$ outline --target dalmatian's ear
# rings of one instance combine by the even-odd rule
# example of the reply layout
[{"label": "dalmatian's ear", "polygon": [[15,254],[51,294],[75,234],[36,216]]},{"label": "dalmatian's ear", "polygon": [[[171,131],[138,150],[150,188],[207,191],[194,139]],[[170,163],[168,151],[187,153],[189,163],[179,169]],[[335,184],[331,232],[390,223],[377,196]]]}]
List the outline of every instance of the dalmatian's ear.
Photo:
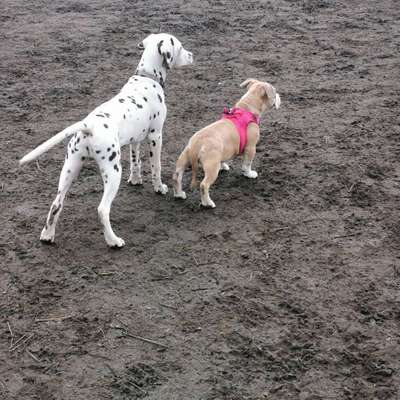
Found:
[{"label": "dalmatian's ear", "polygon": [[138,44],[138,48],[141,50],[144,50],[148,44],[150,40],[154,35],[155,34],[150,34],[150,35],[146,37],[143,41]]},{"label": "dalmatian's ear", "polygon": [[257,82],[255,79],[249,78],[247,79],[243,82],[240,85],[241,88],[244,88],[249,89],[250,86]]},{"label": "dalmatian's ear", "polygon": [[171,68],[173,59],[174,50],[173,41],[164,40],[160,40],[157,45],[158,50],[159,54],[163,56],[163,65],[167,70]]}]

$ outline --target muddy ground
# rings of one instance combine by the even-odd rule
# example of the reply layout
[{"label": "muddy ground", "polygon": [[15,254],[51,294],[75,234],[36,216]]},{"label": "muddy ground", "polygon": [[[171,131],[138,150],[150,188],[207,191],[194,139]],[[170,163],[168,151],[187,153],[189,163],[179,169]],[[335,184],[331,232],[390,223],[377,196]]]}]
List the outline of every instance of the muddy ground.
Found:
[{"label": "muddy ground", "polygon": [[[1,150],[0,299],[0,397],[7,399],[169,399],[230,400],[301,399],[399,399],[400,359],[400,262],[399,74],[400,8],[396,0],[368,1],[303,0],[299,1],[99,1],[38,1],[6,0],[0,3]],[[201,127],[217,119],[224,105],[231,105],[243,94],[238,85],[246,77],[264,78],[275,85],[282,96],[282,108],[262,117],[262,137],[255,163],[260,176],[253,182],[241,176],[239,159],[234,161],[230,173],[222,173],[212,193],[217,209],[201,210],[197,191],[183,203],[152,193],[147,155],[144,160],[144,186],[129,187],[127,154],[124,150],[124,179],[112,210],[113,228],[128,244],[121,252],[106,248],[96,214],[102,190],[95,163],[89,163],[69,193],[54,246],[42,245],[38,239],[54,194],[65,151],[60,145],[33,163],[20,169],[16,161],[35,145],[86,115],[97,105],[114,95],[134,72],[140,54],[136,44],[150,32],[174,33],[195,56],[195,66],[169,72],[166,91],[169,112],[165,128],[162,160],[164,181],[170,186],[174,162],[190,136]]]}]

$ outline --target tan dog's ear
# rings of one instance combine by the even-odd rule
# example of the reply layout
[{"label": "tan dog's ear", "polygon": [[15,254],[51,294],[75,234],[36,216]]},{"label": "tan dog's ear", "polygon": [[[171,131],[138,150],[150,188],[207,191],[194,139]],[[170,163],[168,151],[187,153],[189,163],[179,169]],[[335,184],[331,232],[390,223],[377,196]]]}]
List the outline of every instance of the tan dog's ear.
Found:
[{"label": "tan dog's ear", "polygon": [[274,104],[276,108],[277,110],[280,106],[281,102],[279,94],[277,93],[275,88],[270,84],[265,82],[264,86],[268,100],[268,104],[271,108]]},{"label": "tan dog's ear", "polygon": [[256,80],[251,78],[246,79],[244,82],[243,81],[240,85],[241,88],[245,87],[247,90],[249,87],[250,86],[256,82]]}]

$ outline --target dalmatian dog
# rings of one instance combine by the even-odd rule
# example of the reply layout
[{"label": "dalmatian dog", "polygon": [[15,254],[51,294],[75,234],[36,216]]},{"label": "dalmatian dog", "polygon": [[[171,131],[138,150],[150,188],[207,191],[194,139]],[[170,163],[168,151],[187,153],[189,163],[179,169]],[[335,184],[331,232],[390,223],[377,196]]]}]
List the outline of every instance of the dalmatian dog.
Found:
[{"label": "dalmatian dog", "polygon": [[131,167],[129,181],[132,185],[142,184],[140,153],[140,145],[146,138],[149,143],[152,181],[155,192],[166,194],[169,188],[161,181],[161,164],[160,159],[162,143],[162,131],[167,111],[163,90],[168,69],[193,64],[192,53],[184,49],[180,41],[172,35],[162,33],[148,35],[139,46],[143,53],[135,74],[128,81],[117,95],[94,110],[85,118],[55,135],[26,155],[20,161],[20,165],[30,162],[66,138],[72,137],[68,144],[65,160],[60,176],[57,195],[50,208],[46,223],[41,233],[40,241],[54,243],[56,225],[62,210],[65,197],[73,181],[78,176],[86,158],[95,158],[103,180],[104,190],[98,209],[98,215],[104,230],[105,241],[111,247],[124,247],[124,241],[114,233],[110,223],[110,211],[111,205],[118,191],[121,179],[121,147],[130,143],[131,157]]}]

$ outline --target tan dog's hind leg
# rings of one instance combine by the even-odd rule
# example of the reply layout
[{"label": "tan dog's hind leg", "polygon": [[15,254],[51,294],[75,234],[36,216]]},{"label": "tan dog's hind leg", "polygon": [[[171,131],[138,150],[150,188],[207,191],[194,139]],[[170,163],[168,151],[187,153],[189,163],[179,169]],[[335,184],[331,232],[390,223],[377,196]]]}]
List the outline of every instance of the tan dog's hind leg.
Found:
[{"label": "tan dog's hind leg", "polygon": [[183,174],[186,168],[190,163],[189,155],[189,151],[186,147],[185,149],[181,154],[178,159],[176,165],[176,169],[173,175],[174,197],[179,198],[186,199],[186,194],[182,189],[182,180]]},{"label": "tan dog's hind leg", "polygon": [[252,162],[254,158],[256,151],[256,150],[255,146],[247,146],[244,153],[242,167],[242,171],[243,175],[247,177],[252,179],[257,178],[258,175],[256,171],[251,169]]},{"label": "tan dog's hind leg", "polygon": [[215,208],[215,204],[211,199],[209,195],[209,188],[215,181],[217,179],[221,164],[219,160],[211,159],[202,161],[205,176],[203,180],[200,185],[201,199],[201,204],[206,207]]}]

